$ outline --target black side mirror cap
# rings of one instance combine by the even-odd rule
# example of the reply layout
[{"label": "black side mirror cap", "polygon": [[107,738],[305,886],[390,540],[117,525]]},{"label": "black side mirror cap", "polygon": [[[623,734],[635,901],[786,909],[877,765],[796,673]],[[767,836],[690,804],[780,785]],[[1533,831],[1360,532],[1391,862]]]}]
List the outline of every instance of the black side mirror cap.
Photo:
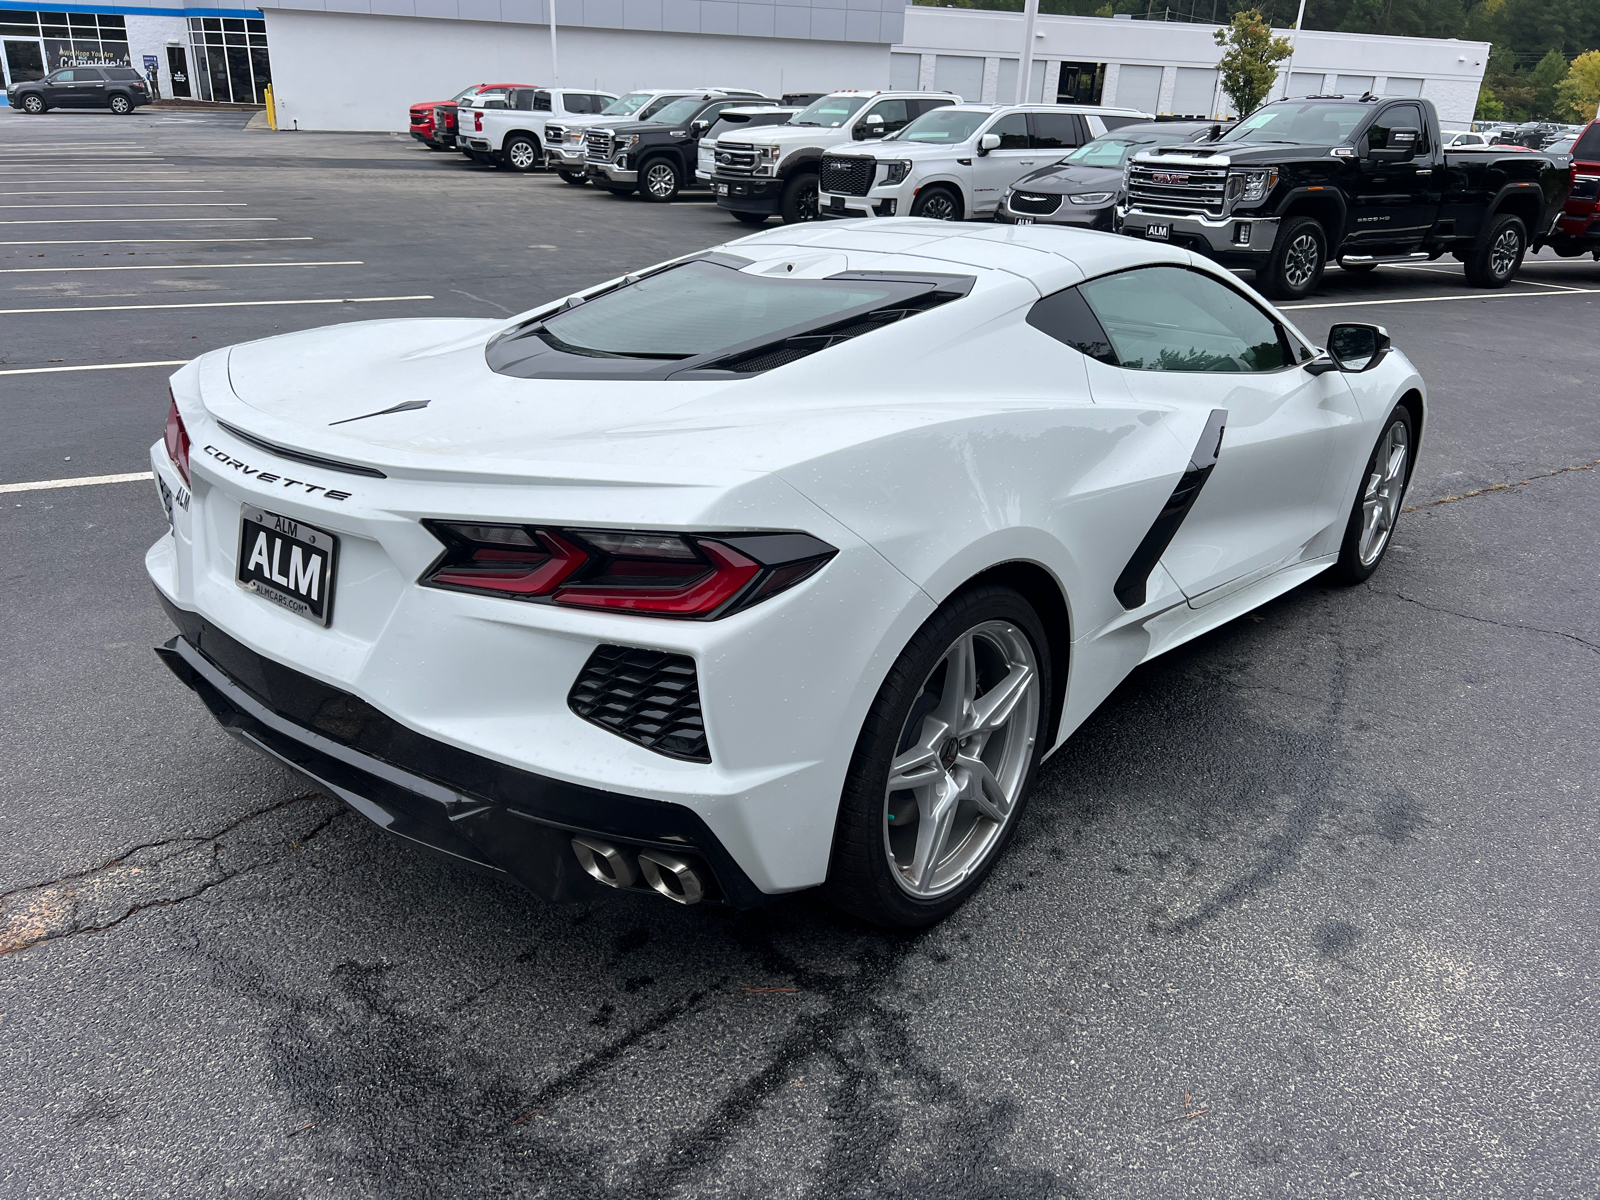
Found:
[{"label": "black side mirror cap", "polygon": [[1392,347],[1391,339],[1383,327],[1364,323],[1337,323],[1330,328],[1327,344],[1327,356],[1339,370],[1349,373],[1360,373],[1376,368]]}]

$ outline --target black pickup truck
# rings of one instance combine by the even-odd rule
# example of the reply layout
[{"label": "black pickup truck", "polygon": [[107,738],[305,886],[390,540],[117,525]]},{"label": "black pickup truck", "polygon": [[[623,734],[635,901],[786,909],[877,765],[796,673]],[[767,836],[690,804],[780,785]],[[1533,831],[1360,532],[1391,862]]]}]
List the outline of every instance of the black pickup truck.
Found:
[{"label": "black pickup truck", "polygon": [[588,130],[585,136],[585,169],[590,181],[621,197],[638,190],[648,201],[671,202],[682,187],[694,185],[699,141],[725,108],[773,102],[746,94],[732,95],[718,91],[690,94],[660,109],[649,121],[597,126]]},{"label": "black pickup truck", "polygon": [[1126,206],[1120,215],[1122,233],[1182,245],[1230,267],[1254,269],[1257,290],[1276,299],[1299,299],[1315,289],[1329,260],[1350,271],[1367,271],[1382,263],[1435,259],[1448,252],[1464,263],[1467,281],[1475,287],[1500,288],[1514,277],[1529,246],[1540,247],[1563,203],[1566,175],[1543,154],[1483,147],[1443,150],[1436,111],[1430,101],[1413,98],[1310,96],[1266,104],[1212,143],[1157,146],[1129,163]]}]

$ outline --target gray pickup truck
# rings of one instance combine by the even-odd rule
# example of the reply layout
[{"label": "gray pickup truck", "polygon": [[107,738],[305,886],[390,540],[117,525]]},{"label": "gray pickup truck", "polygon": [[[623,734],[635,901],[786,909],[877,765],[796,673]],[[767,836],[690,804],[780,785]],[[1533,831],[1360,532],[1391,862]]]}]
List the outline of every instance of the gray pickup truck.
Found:
[{"label": "gray pickup truck", "polygon": [[1157,146],[1136,156],[1128,168],[1126,205],[1118,216],[1123,234],[1183,245],[1230,267],[1254,269],[1257,289],[1276,299],[1299,299],[1315,289],[1329,261],[1347,270],[1368,272],[1380,264],[1435,259],[1449,252],[1463,263],[1470,285],[1500,288],[1514,277],[1528,248],[1541,246],[1564,202],[1565,174],[1542,153],[1491,146],[1445,150],[1432,102],[1418,98],[1311,96],[1266,104],[1211,143]]}]

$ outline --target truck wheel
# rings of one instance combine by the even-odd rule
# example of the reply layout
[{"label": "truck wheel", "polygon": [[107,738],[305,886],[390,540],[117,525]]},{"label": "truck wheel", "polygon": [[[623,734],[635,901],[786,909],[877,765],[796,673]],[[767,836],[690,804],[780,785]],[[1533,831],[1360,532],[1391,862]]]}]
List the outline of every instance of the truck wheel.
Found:
[{"label": "truck wheel", "polygon": [[818,189],[818,176],[810,171],[796,175],[787,182],[784,188],[781,203],[781,215],[784,225],[817,219],[819,212]]},{"label": "truck wheel", "polygon": [[559,176],[565,183],[575,186],[584,186],[587,182],[587,177],[585,173],[576,171],[563,170],[559,172]]},{"label": "truck wheel", "polygon": [[658,158],[647,162],[640,171],[641,194],[651,202],[663,203],[672,201],[678,193],[680,185],[679,169],[669,158]]},{"label": "truck wheel", "polygon": [[1325,266],[1327,240],[1322,225],[1311,216],[1288,218],[1281,226],[1267,264],[1256,272],[1256,290],[1273,299],[1299,299],[1311,293],[1319,283]]},{"label": "truck wheel", "polygon": [[24,112],[30,115],[39,115],[44,113],[47,107],[41,96],[34,94],[28,94],[23,98],[21,106]]},{"label": "truck wheel", "polygon": [[508,140],[503,147],[501,165],[522,173],[531,172],[542,164],[542,149],[526,136],[518,135]]},{"label": "truck wheel", "polygon": [[109,107],[112,113],[118,115],[127,115],[132,113],[134,107],[129,97],[117,93],[109,98]]},{"label": "truck wheel", "polygon": [[960,221],[963,215],[961,198],[950,189],[942,186],[934,186],[923,190],[917,197],[910,210],[910,216],[939,220],[952,221]]},{"label": "truck wheel", "polygon": [[1493,289],[1505,286],[1516,274],[1522,263],[1527,247],[1526,227],[1519,218],[1510,214],[1502,214],[1491,219],[1489,226],[1474,244],[1464,260],[1466,281],[1470,286]]},{"label": "truck wheel", "polygon": [[749,212],[732,212],[734,218],[743,224],[753,226],[759,226],[765,223],[768,214]]}]

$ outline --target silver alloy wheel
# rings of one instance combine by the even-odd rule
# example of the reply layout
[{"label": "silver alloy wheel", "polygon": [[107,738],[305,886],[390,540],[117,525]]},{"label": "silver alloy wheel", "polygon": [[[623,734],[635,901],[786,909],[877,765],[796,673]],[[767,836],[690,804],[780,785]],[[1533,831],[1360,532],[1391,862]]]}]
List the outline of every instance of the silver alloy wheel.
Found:
[{"label": "silver alloy wheel", "polygon": [[1032,644],[1022,629],[1007,621],[989,619],[961,634],[924,681],[891,763],[883,808],[883,840],[892,876],[904,893],[921,900],[935,899],[957,889],[985,861],[1013,817],[1032,759],[1041,705],[1040,671]]},{"label": "silver alloy wheel", "polygon": [[1321,250],[1315,236],[1308,231],[1299,234],[1291,242],[1287,250],[1284,269],[1284,278],[1293,288],[1298,289],[1309,286],[1321,264]]},{"label": "silver alloy wheel", "polygon": [[1382,554],[1396,521],[1405,489],[1408,454],[1406,427],[1402,421],[1396,420],[1391,423],[1375,456],[1372,470],[1367,479],[1363,495],[1362,529],[1358,546],[1358,558],[1363,567],[1371,567]]},{"label": "silver alloy wheel", "polygon": [[131,111],[132,106],[130,101],[126,98],[121,96],[115,96],[111,98],[110,105],[111,111],[119,115],[125,114]]},{"label": "silver alloy wheel", "polygon": [[1496,279],[1507,277],[1514,270],[1522,244],[1521,237],[1515,228],[1507,226],[1497,238],[1491,249],[1490,258],[1490,269]]},{"label": "silver alloy wheel", "polygon": [[526,141],[518,140],[511,143],[506,152],[511,165],[520,171],[528,171],[535,165],[538,155],[533,145]]},{"label": "silver alloy wheel", "polygon": [[951,221],[957,219],[957,206],[948,193],[941,190],[930,195],[923,205],[918,215],[929,219]]},{"label": "silver alloy wheel", "polygon": [[39,96],[30,94],[24,98],[22,105],[25,112],[35,115],[42,113],[44,110],[44,105],[42,100]]},{"label": "silver alloy wheel", "polygon": [[650,167],[645,174],[645,184],[648,192],[652,197],[663,199],[671,197],[676,188],[676,172],[669,164],[658,162]]}]

